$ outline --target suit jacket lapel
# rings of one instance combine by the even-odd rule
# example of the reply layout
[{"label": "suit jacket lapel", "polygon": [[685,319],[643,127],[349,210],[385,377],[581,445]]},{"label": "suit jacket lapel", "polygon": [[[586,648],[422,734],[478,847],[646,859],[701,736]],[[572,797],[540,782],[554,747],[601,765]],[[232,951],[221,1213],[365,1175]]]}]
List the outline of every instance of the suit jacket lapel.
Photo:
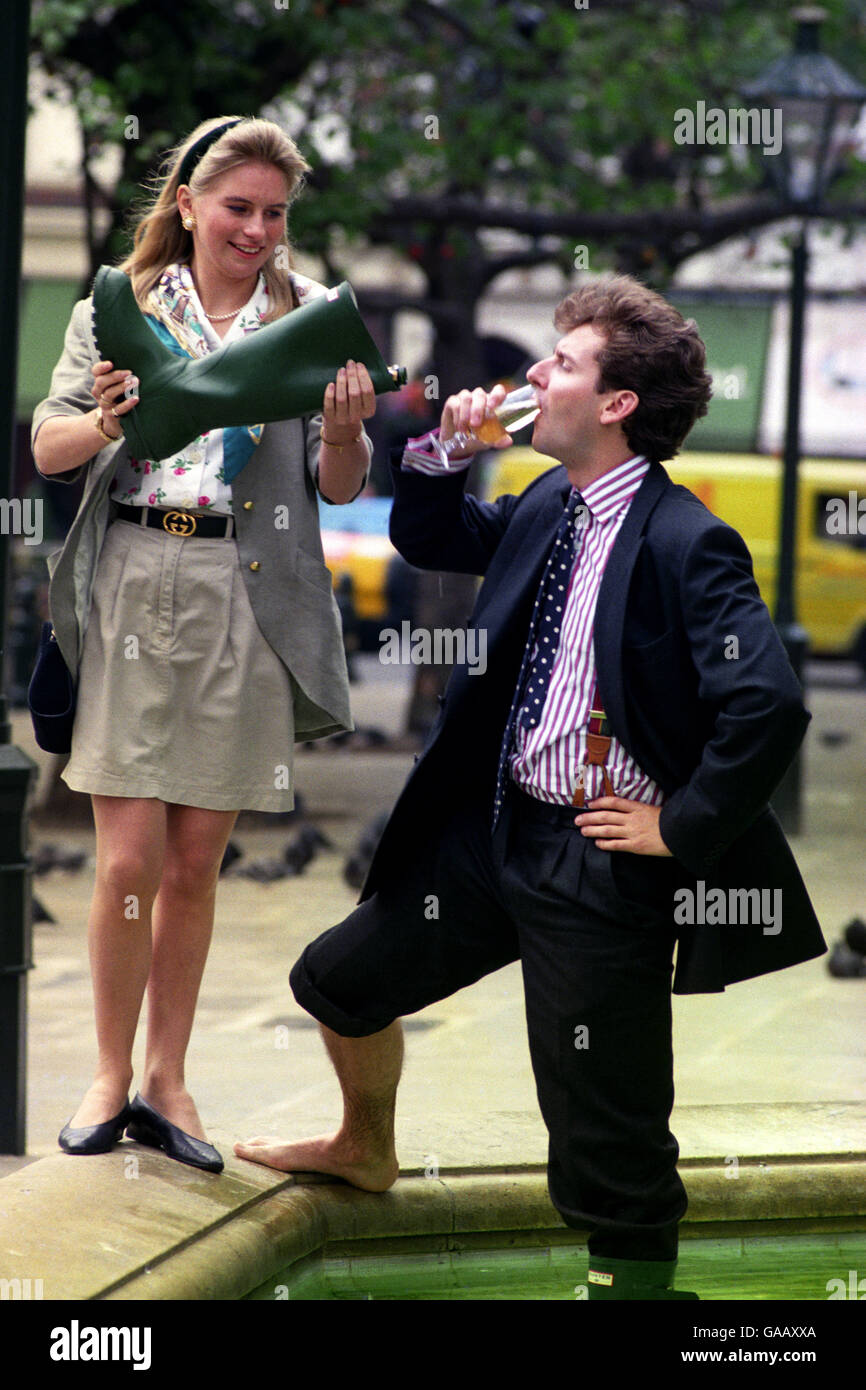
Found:
[{"label": "suit jacket lapel", "polygon": [[599,591],[594,624],[594,646],[599,693],[614,733],[627,749],[632,746],[626,713],[622,675],[622,648],[626,609],[630,580],[647,520],[670,480],[661,464],[653,462],[632,502],[609,556]]},{"label": "suit jacket lapel", "polygon": [[[564,469],[551,470],[551,477],[545,493],[525,531],[513,534],[513,545],[501,549],[485,583],[485,602],[476,610],[475,625],[487,627],[488,643],[492,647],[501,635],[511,635],[516,616],[525,605],[528,614],[536,598],[541,578],[571,487]],[[503,566],[504,574],[500,573],[499,564]]]}]

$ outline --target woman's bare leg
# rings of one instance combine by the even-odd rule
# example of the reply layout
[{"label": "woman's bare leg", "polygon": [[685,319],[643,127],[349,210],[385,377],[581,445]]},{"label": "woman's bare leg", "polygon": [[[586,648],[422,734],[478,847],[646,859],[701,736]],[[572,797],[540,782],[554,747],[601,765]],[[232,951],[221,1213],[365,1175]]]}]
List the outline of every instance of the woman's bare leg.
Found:
[{"label": "woman's bare leg", "polygon": [[167,831],[163,872],[153,911],[153,951],[147,988],[148,1002],[147,1045],[144,1076],[139,1090],[144,1098],[169,1121],[196,1138],[206,1138],[194,1103],[185,1086],[184,1066],[200,985],[212,934],[219,869],[238,812],[223,812],[172,804],[166,807]]},{"label": "woman's bare leg", "polygon": [[92,796],[96,838],[96,866],[94,892],[87,929],[95,1012],[98,1055],[95,1079],[70,1122],[74,1128],[103,1123],[118,1114],[125,1103],[132,1077],[132,1048],[151,961],[151,911],[162,872],[166,829],[166,806],[156,799]]}]

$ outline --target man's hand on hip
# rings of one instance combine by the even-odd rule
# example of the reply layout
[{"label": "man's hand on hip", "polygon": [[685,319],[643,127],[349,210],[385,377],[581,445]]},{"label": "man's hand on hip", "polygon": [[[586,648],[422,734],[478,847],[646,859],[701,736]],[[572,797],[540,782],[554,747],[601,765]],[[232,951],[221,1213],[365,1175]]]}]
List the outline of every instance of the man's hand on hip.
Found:
[{"label": "man's hand on hip", "polygon": [[583,835],[593,838],[600,849],[673,858],[662,838],[659,829],[660,807],[620,797],[602,797],[593,798],[592,806],[577,815],[575,823]]}]

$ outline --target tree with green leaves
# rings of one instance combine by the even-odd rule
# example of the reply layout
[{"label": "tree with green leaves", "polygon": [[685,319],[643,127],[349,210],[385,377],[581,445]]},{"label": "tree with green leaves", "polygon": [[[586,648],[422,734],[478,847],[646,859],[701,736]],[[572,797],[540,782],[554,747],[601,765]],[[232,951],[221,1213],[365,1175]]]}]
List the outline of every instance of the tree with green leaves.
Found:
[{"label": "tree with green leaves", "polygon": [[[417,287],[365,292],[365,311],[419,310],[434,326],[431,371],[437,398],[487,377],[475,323],[478,303],[492,282],[507,270],[553,263],[569,277],[575,269],[614,266],[664,288],[677,266],[697,252],[776,220],[786,211],[764,185],[758,162],[743,147],[676,143],[677,111],[697,107],[741,107],[741,88],[792,42],[793,24],[788,3],[754,5],[748,0],[370,0],[124,0],[33,0],[34,60],[52,95],[74,102],[84,136],[84,181],[90,214],[99,202],[111,211],[109,235],[99,242],[90,218],[92,267],[122,254],[124,215],[136,189],[155,171],[161,154],[200,120],[220,112],[273,115],[288,128],[313,166],[308,192],[292,208],[292,234],[297,245],[322,257],[332,282],[352,277],[358,245],[392,247],[414,267]],[[866,17],[860,0],[826,0],[825,48],[866,79]],[[122,170],[115,188],[99,186],[93,161],[109,144],[121,149]],[[853,201],[857,166],[831,195],[839,212],[863,217],[866,207]]]},{"label": "tree with green leaves", "polygon": [[[617,266],[663,285],[687,256],[777,218],[781,210],[740,148],[676,145],[676,112],[682,108],[743,106],[739,90],[771,56],[790,50],[792,27],[788,5],[755,7],[747,0],[608,0],[603,4],[534,4],[519,0],[378,0],[362,6],[341,0],[115,0],[35,0],[32,47],[51,95],[71,95],[85,140],[83,170],[90,209],[103,202],[112,213],[105,242],[92,233],[92,265],[121,252],[125,209],[167,148],[201,119],[219,111],[279,113],[314,166],[309,192],[292,214],[296,243],[323,258],[333,279],[350,277],[356,240],[398,248],[421,272],[421,292],[377,295],[380,309],[418,308],[435,322],[435,373],[444,391],[478,376],[474,308],[494,278],[517,266],[556,263],[568,274],[583,264]],[[866,16],[857,0],[827,0],[826,48],[841,50],[852,69],[866,72]],[[115,188],[100,188],[93,173],[94,158],[112,143],[122,151],[122,171]]]},{"label": "tree with green leaves", "polygon": [[[121,253],[124,216],[136,189],[154,172],[161,154],[201,119],[220,111],[275,114],[287,125],[314,167],[309,192],[293,209],[293,237],[305,250],[323,257],[331,279],[351,278],[353,252],[359,241],[397,248],[421,273],[421,289],[368,295],[367,306],[419,309],[435,326],[433,369],[443,393],[482,376],[474,314],[485,289],[505,270],[554,262],[568,274],[584,265],[622,268],[663,286],[678,265],[696,252],[780,217],[780,209],[743,147],[676,144],[676,111],[703,103],[724,109],[744,104],[739,90],[773,56],[790,50],[793,28],[788,4],[753,6],[749,0],[616,0],[535,4],[528,0],[384,0],[362,5],[341,0],[193,0],[34,0],[33,53],[51,94],[71,96],[85,136],[84,179],[90,210],[100,201],[112,212],[106,241],[91,233],[92,265]],[[839,52],[850,69],[866,74],[866,16],[858,0],[827,0],[826,49]],[[122,172],[114,189],[97,185],[93,159],[111,143],[122,151]]]}]

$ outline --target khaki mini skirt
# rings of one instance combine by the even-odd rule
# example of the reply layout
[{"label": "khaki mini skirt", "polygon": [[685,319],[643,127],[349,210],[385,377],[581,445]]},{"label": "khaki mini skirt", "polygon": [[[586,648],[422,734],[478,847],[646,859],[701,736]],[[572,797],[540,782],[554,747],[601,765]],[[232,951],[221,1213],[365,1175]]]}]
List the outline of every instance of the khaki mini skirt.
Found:
[{"label": "khaki mini skirt", "polygon": [[93,794],[145,798],[215,810],[287,811],[293,807],[293,678],[261,633],[253,615],[233,539],[181,537],[116,519],[109,525],[98,564],[82,654],[72,748],[63,778],[72,789]]}]

